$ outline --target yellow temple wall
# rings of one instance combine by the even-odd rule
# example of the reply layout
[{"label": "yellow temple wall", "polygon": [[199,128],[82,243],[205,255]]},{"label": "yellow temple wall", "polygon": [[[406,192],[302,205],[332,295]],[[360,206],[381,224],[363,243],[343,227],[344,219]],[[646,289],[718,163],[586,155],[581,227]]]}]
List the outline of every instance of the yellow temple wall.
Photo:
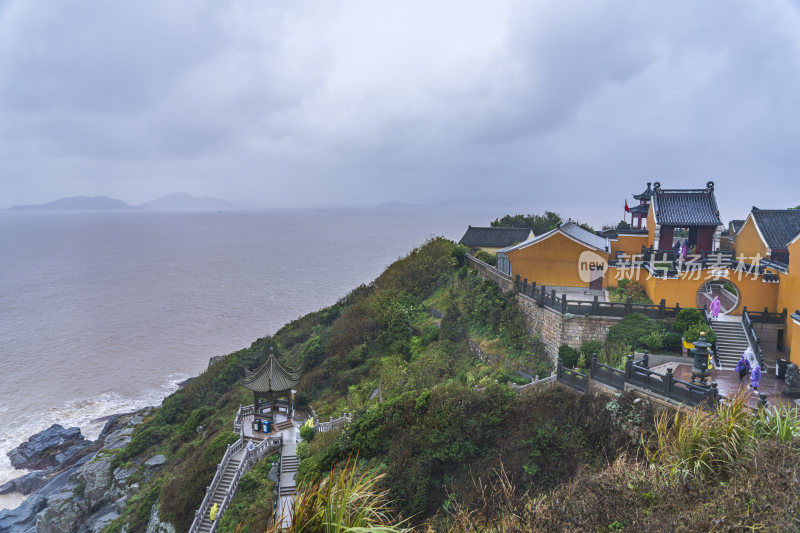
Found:
[{"label": "yellow temple wall", "polygon": [[648,245],[648,235],[619,235],[617,240],[610,241],[611,253],[611,258],[615,257],[618,251],[624,252],[628,256],[641,254],[641,248]]},{"label": "yellow temple wall", "polygon": [[765,244],[761,239],[758,233],[753,217],[748,217],[746,222],[737,234],[735,238],[734,245],[737,255],[744,254],[745,258],[755,257],[759,254],[762,258],[767,256],[767,248]]},{"label": "yellow temple wall", "polygon": [[787,329],[784,337],[785,345],[789,347],[789,360],[800,367],[800,326],[789,316],[788,321]]},{"label": "yellow temple wall", "polygon": [[[579,260],[581,253],[588,250],[592,251],[607,261],[609,255],[583,245],[559,233],[555,233],[553,236],[521,249],[509,251],[507,255],[513,275],[527,278],[529,282],[535,282],[539,285],[555,286],[588,287],[588,283],[581,280],[579,272]],[[605,278],[602,285],[606,286]]]},{"label": "yellow temple wall", "polygon": [[[796,240],[795,242],[789,245],[789,265],[788,274],[779,274],[780,281],[778,290],[777,307],[779,312],[786,307],[789,315],[800,308],[800,240]],[[796,345],[800,343],[800,326],[796,326],[790,316],[787,319],[786,328],[784,336],[784,346],[789,347],[794,358],[791,360],[800,366],[800,348],[795,349]]]}]

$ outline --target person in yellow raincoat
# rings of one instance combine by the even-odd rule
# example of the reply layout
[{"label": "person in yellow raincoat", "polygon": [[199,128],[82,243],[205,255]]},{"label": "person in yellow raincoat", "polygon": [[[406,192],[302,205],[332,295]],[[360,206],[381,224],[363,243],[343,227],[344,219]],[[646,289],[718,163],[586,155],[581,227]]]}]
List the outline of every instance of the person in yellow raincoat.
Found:
[{"label": "person in yellow raincoat", "polygon": [[210,519],[212,522],[215,521],[216,516],[218,511],[218,507],[217,503],[214,503],[210,511]]}]

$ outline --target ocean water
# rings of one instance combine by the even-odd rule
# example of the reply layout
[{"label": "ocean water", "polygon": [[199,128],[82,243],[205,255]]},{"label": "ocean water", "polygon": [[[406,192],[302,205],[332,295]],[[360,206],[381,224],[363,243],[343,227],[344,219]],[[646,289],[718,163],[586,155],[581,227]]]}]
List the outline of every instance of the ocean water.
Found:
[{"label": "ocean water", "polygon": [[[136,211],[132,212],[0,212],[0,479],[0,484],[26,472],[12,469],[5,453],[34,433],[56,423],[80,426],[88,438],[97,438],[105,415],[157,404],[183,380],[202,371],[212,356],[230,353],[279,328],[288,321],[333,303],[360,284],[371,281],[389,264],[435,234],[458,240],[468,225],[484,225],[503,213],[464,209],[404,208],[400,209],[276,210],[213,212]],[[0,508],[16,506],[19,496],[0,496]]]}]

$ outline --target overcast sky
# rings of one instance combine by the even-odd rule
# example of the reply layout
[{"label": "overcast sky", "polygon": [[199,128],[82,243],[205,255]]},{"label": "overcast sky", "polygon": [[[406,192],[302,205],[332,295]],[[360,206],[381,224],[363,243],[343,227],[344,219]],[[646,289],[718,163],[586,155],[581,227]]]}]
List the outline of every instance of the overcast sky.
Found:
[{"label": "overcast sky", "polygon": [[779,208],[800,204],[800,11],[797,1],[511,1],[285,2],[200,0],[106,1],[0,0],[0,206],[43,202],[70,195],[108,195],[136,204],[176,191],[283,206],[318,205],[372,205],[384,202],[435,202],[456,198],[480,199],[540,211],[547,207],[577,218],[590,206],[604,206],[619,221],[624,199],[657,179],[667,188],[699,187],[714,179],[724,219],[744,217],[751,206]]}]

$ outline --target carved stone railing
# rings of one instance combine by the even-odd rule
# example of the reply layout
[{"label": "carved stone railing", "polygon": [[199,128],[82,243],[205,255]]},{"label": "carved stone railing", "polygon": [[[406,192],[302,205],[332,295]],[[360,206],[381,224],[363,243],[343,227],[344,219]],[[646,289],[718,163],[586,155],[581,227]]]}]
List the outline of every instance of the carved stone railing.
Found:
[{"label": "carved stone railing", "polygon": [[241,436],[243,435],[243,428],[244,430],[243,421],[244,417],[254,414],[254,410],[252,405],[240,406],[236,416],[234,420],[234,432]]},{"label": "carved stone railing", "polygon": [[353,420],[346,414],[336,419],[332,419],[326,422],[318,422],[314,427],[315,431],[321,433],[330,431],[342,427]]},{"label": "carved stone railing", "polygon": [[[194,519],[189,529],[189,533],[196,533],[205,517],[208,516],[212,503],[213,496],[230,462],[232,456],[244,449],[245,454],[237,468],[232,481],[221,504],[217,511],[217,519],[221,516],[235,493],[240,478],[254,463],[273,451],[281,448],[283,441],[282,435],[268,438],[251,449],[246,449],[245,441],[241,437],[235,444],[229,445],[218,466],[214,477],[208,486],[203,500],[195,515]],[[219,519],[212,522],[211,533],[215,532]]]}]

